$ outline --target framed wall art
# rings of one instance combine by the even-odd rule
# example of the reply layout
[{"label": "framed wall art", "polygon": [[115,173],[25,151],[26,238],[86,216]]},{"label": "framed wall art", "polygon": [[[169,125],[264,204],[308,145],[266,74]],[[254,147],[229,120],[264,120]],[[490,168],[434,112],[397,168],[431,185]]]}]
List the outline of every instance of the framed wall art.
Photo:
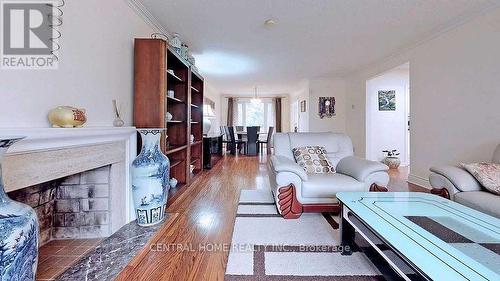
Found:
[{"label": "framed wall art", "polygon": [[395,111],[396,109],[396,101],[395,90],[391,90],[387,91],[378,91],[378,101],[379,111]]},{"label": "framed wall art", "polygon": [[322,119],[326,117],[330,118],[336,115],[335,108],[335,97],[320,97],[319,100],[319,117]]}]

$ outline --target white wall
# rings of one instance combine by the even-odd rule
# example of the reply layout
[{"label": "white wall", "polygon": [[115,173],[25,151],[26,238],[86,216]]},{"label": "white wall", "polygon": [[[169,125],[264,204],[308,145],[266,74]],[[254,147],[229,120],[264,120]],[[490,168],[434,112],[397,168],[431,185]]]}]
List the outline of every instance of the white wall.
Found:
[{"label": "white wall", "polygon": [[206,80],[205,79],[204,88],[204,95],[205,97],[210,99],[211,100],[215,103],[215,118],[211,118],[212,122],[212,125],[209,134],[213,134],[220,133],[220,129],[222,112],[221,101],[220,92],[215,88]]},{"label": "white wall", "polygon": [[[312,79],[304,80],[299,83],[296,90],[290,94],[290,99],[289,106],[291,107],[296,102],[298,102],[298,117],[290,116],[290,120],[297,120],[298,132],[324,132],[328,131],[337,132],[346,132],[346,84],[344,79],[334,78],[314,78]],[[320,119],[319,115],[319,97],[333,97],[336,99],[336,116],[329,118]],[[306,100],[306,112],[301,112],[300,102]],[[290,124],[290,130],[293,130],[295,124]],[[290,114],[294,113],[290,110]]]},{"label": "white wall", "polygon": [[112,99],[116,99],[122,106],[123,118],[127,125],[132,124],[133,72],[133,37],[149,37],[153,30],[122,0],[87,0],[85,1],[66,1],[64,8],[63,24],[60,29],[62,34],[59,66],[58,70],[0,70],[0,95],[2,99],[0,106],[0,127],[43,127],[50,126],[46,116],[49,110],[59,105],[69,105],[86,108],[88,121],[87,126],[111,126],[114,118],[112,107]]},{"label": "white wall", "polygon": [[282,132],[290,132],[290,116],[291,112],[290,105],[290,100],[289,95],[285,95],[282,99],[282,108],[281,112],[282,120]]},{"label": "white wall", "polygon": [[290,110],[290,121],[289,132],[293,132],[296,130],[298,130],[298,120],[299,122],[298,116],[300,109],[299,101],[297,100],[290,100],[289,104]]},{"label": "white wall", "polygon": [[[346,131],[346,85],[343,79],[329,78],[319,78],[309,80],[309,132],[335,132],[342,133]],[[336,115],[331,118],[324,117],[322,120],[319,115],[319,97],[331,97],[335,97],[335,105]]]},{"label": "white wall", "polygon": [[[294,117],[290,116],[290,120],[296,120],[298,124],[291,124],[290,125],[290,131],[293,131],[295,125],[298,127],[298,132],[305,132],[309,131],[309,80],[302,80],[298,85],[296,90],[290,94],[289,107],[292,107],[293,103],[298,102],[298,115]],[[301,113],[300,103],[305,100],[306,102],[306,111]],[[294,112],[290,111],[290,115]]]},{"label": "white wall", "polygon": [[412,49],[393,56],[387,60],[347,77],[349,97],[347,108],[347,131],[353,139],[357,154],[365,156],[365,128],[366,80],[375,75],[409,61],[411,66],[410,72],[412,129],[410,134],[411,154],[411,166],[410,181],[423,185],[428,185],[429,166],[443,164],[452,164],[490,159],[496,144],[500,142],[500,78],[500,54],[500,9],[495,9],[474,19]]},{"label": "white wall", "polygon": [[[367,106],[367,117],[366,124],[367,128],[366,153],[366,158],[372,160],[380,161],[384,158],[383,150],[397,149],[400,154],[400,158],[403,165],[408,165],[406,149],[407,129],[407,113],[406,106],[407,90],[409,82],[409,69],[395,69],[367,81]],[[396,111],[379,111],[378,104],[378,91],[395,90],[396,100]]]}]

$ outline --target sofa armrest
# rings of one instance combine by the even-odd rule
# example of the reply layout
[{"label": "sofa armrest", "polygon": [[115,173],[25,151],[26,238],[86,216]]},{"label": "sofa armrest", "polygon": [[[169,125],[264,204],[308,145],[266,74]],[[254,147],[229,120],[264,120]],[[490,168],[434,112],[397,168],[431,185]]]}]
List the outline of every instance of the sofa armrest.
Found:
[{"label": "sofa armrest", "polygon": [[303,181],[307,181],[308,180],[308,176],[305,170],[299,165],[294,161],[286,157],[282,156],[276,156],[274,155],[270,157],[271,166],[277,173],[282,172],[290,172],[295,174],[299,176]]},{"label": "sofa armrest", "polygon": [[343,174],[350,176],[361,182],[365,182],[365,181],[371,174],[379,172],[388,172],[388,166],[379,162],[373,161],[368,160],[352,156],[341,159],[336,168],[337,172]]},{"label": "sofa armrest", "polygon": [[457,189],[453,183],[448,179],[442,175],[437,173],[431,172],[429,176],[429,181],[432,187],[431,192],[432,193],[449,199],[454,200],[454,198],[455,194],[461,192],[461,191]]},{"label": "sofa armrest", "polygon": [[430,171],[436,174],[440,175],[444,177],[451,182],[456,189],[460,191],[474,191],[481,190],[481,186],[477,180],[467,171],[458,167],[449,165],[442,165],[444,166],[431,167]]}]

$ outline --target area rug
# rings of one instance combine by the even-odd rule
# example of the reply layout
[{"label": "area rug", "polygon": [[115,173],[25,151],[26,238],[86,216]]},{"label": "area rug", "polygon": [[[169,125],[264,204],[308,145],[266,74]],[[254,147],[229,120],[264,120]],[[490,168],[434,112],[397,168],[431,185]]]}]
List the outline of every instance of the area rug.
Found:
[{"label": "area rug", "polygon": [[314,213],[303,214],[299,219],[289,220],[283,219],[277,212],[271,192],[267,190],[242,190],[240,196],[226,272],[225,280],[330,280],[383,280],[380,273],[365,255],[360,252],[355,252],[349,256],[340,254],[339,240],[338,217]]}]

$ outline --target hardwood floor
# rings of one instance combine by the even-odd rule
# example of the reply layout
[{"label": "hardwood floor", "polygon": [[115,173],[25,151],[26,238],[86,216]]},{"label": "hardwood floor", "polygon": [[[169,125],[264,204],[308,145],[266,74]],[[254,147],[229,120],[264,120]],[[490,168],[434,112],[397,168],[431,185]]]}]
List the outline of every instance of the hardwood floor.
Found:
[{"label": "hardwood floor", "polygon": [[[175,201],[166,209],[170,216],[165,224],[151,240],[150,245],[137,256],[132,261],[120,274],[116,280],[223,280],[229,251],[240,189],[256,189],[269,188],[266,155],[258,157],[225,156],[212,170],[202,172],[201,176],[190,186],[188,190],[176,196]],[[388,190],[403,191],[406,183],[404,179],[406,171],[401,172],[391,171],[391,182]],[[406,190],[420,191],[410,187],[406,186]]]}]

